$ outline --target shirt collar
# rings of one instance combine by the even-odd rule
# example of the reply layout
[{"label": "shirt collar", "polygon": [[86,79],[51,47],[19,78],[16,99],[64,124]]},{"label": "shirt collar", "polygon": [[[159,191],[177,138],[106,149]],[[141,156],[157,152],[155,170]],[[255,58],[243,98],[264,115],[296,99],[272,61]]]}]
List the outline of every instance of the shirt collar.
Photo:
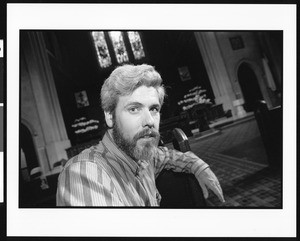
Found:
[{"label": "shirt collar", "polygon": [[124,162],[130,169],[135,175],[137,175],[142,171],[147,168],[149,164],[148,162],[143,160],[135,161],[120,149],[115,142],[112,136],[112,129],[109,129],[105,134],[102,140],[102,143],[106,146],[109,151],[117,157],[117,160],[120,160]]}]

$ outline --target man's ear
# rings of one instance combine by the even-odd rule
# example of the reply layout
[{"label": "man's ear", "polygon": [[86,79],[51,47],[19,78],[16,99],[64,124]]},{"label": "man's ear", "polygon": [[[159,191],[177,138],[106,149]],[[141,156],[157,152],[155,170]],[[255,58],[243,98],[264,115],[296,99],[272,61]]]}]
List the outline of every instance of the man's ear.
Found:
[{"label": "man's ear", "polygon": [[105,120],[108,127],[111,128],[113,127],[113,117],[112,113],[108,112],[104,112],[105,116]]}]

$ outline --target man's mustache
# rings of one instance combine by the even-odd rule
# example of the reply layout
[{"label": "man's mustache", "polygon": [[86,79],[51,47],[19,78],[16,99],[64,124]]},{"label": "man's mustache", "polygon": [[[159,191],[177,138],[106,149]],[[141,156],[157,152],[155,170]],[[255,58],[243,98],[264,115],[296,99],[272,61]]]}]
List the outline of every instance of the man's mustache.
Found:
[{"label": "man's mustache", "polygon": [[156,130],[152,129],[145,129],[135,135],[133,138],[133,139],[136,143],[137,140],[146,136],[152,137],[156,139],[159,139],[160,137],[159,131],[158,133]]}]

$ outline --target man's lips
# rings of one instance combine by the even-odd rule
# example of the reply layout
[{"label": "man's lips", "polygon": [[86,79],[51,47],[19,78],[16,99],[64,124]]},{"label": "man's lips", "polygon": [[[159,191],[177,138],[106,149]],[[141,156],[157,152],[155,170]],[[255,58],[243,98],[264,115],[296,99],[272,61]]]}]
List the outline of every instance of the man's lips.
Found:
[{"label": "man's lips", "polygon": [[145,130],[143,131],[137,135],[136,136],[134,139],[137,141],[138,140],[148,140],[155,139],[159,138],[159,133],[154,130]]},{"label": "man's lips", "polygon": [[155,133],[151,132],[146,134],[145,134],[140,137],[140,139],[150,139],[150,138],[154,139],[156,137]]},{"label": "man's lips", "polygon": [[140,137],[141,138],[147,139],[150,138],[154,138],[154,135],[145,135]]}]

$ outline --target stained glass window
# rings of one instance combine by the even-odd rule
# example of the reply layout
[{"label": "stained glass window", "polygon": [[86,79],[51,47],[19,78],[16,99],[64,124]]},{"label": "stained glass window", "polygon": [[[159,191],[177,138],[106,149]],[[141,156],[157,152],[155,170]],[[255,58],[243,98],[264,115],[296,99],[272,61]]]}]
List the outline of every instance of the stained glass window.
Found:
[{"label": "stained glass window", "polygon": [[120,31],[111,31],[110,30],[109,35],[111,39],[116,57],[117,60],[119,64],[129,61],[128,54],[125,45],[122,32]]},{"label": "stained glass window", "polygon": [[93,31],[92,34],[94,41],[95,46],[99,62],[101,67],[104,68],[108,67],[112,64],[111,59],[107,45],[105,38],[104,32],[102,31]]},{"label": "stained glass window", "polygon": [[144,57],[145,57],[145,55],[143,47],[139,33],[136,31],[128,31],[128,36],[131,46],[132,51],[134,55],[134,58],[138,60]]}]

